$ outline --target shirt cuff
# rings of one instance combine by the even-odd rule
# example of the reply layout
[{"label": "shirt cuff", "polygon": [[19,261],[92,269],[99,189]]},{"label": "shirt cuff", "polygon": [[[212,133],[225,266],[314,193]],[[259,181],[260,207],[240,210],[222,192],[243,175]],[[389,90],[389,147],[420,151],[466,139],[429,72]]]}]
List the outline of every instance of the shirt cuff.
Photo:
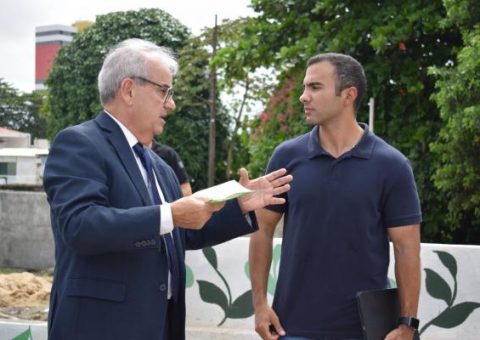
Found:
[{"label": "shirt cuff", "polygon": [[173,222],[173,218],[170,203],[166,203],[161,205],[160,206],[160,235],[163,235],[172,232],[174,227]]},{"label": "shirt cuff", "polygon": [[244,216],[247,222],[251,227],[252,225],[252,220],[249,214],[250,213],[246,213],[245,215],[244,213]]}]

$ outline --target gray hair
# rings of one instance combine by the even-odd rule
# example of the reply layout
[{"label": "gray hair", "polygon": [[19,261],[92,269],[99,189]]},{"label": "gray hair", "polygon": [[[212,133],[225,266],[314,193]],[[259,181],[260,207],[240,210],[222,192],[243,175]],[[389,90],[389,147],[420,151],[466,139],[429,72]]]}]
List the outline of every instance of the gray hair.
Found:
[{"label": "gray hair", "polygon": [[349,87],[356,87],[358,95],[354,102],[355,111],[358,111],[361,102],[367,90],[367,82],[363,67],[356,59],[348,55],[337,53],[323,53],[311,57],[307,62],[307,67],[317,63],[327,61],[334,67],[337,79],[336,88],[336,95],[340,95],[341,91]]},{"label": "gray hair", "polygon": [[127,39],[114,46],[108,53],[104,61],[98,77],[98,86],[101,104],[104,106],[114,99],[116,93],[120,86],[122,80],[128,77],[141,77],[148,78],[147,63],[148,58],[154,58],[159,61],[168,68],[173,76],[178,72],[178,64],[173,55],[172,51],[165,47],[158,46],[151,42],[140,39]]}]

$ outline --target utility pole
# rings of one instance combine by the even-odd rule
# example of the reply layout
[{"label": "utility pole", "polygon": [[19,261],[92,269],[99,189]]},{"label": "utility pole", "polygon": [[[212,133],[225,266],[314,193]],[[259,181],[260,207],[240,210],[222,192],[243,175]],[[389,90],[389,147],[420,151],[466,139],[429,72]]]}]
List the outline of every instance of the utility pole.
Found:
[{"label": "utility pole", "polygon": [[375,101],[373,97],[372,96],[369,100],[368,104],[369,106],[369,127],[370,131],[374,132],[374,105]]},{"label": "utility pole", "polygon": [[[210,70],[210,83],[209,100],[210,108],[209,131],[209,146],[208,169],[208,187],[213,186],[215,179],[215,166],[216,136],[216,69],[213,65]],[[213,29],[212,40],[212,61],[215,57],[216,53],[218,28],[217,25],[217,15],[215,15],[215,25]]]}]

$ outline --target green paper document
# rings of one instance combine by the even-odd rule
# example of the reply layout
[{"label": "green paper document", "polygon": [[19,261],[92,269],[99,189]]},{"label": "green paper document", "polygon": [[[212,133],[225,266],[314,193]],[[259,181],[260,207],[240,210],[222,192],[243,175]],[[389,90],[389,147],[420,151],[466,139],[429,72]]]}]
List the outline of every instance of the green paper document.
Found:
[{"label": "green paper document", "polygon": [[243,196],[249,194],[253,192],[252,190],[246,188],[236,181],[232,180],[227,182],[204,189],[194,193],[194,196],[203,197],[208,198],[210,202],[222,202],[231,199]]}]

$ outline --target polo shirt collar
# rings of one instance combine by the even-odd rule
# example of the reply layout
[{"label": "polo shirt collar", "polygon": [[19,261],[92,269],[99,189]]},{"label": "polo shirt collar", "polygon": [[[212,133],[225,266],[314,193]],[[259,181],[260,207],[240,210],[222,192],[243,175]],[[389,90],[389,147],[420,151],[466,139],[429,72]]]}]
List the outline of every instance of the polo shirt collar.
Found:
[{"label": "polo shirt collar", "polygon": [[[363,123],[357,123],[363,128],[364,132],[360,140],[356,146],[351,150],[351,156],[359,158],[368,159],[370,158],[373,151],[375,142],[374,133],[370,131],[367,124]],[[319,142],[319,138],[318,131],[320,126],[316,125],[309,134],[308,141],[308,146],[307,144],[309,158],[314,158],[320,156],[331,156],[328,152],[323,149]]]}]

